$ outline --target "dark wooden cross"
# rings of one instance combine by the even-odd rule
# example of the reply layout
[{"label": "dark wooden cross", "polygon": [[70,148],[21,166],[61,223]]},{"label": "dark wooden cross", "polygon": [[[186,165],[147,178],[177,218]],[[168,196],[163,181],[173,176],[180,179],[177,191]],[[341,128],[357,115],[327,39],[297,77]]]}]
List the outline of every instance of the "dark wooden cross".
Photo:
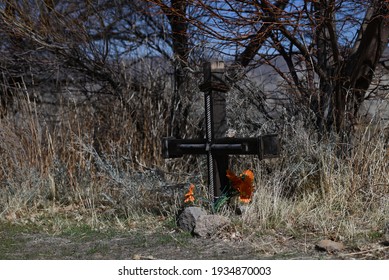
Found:
[{"label": "dark wooden cross", "polygon": [[204,64],[204,83],[200,85],[200,90],[205,93],[205,113],[206,135],[205,139],[177,139],[173,137],[166,137],[162,139],[162,152],[164,158],[176,158],[188,154],[206,154],[208,166],[208,186],[210,200],[214,201],[223,194],[224,189],[228,183],[226,172],[228,168],[229,160],[229,155],[258,155],[260,159],[275,157],[279,155],[280,147],[277,134],[266,135],[253,138],[230,138],[226,137],[227,128],[226,113],[226,94],[230,89],[228,85],[225,81],[225,72],[224,63],[219,61],[209,62]]}]

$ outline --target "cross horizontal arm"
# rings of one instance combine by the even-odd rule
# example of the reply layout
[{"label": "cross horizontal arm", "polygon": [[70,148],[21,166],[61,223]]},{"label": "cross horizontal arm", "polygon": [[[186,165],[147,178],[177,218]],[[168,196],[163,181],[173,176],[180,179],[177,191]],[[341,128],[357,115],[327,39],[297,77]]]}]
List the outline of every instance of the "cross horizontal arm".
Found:
[{"label": "cross horizontal arm", "polygon": [[261,158],[270,158],[278,156],[280,152],[280,147],[278,137],[277,135],[272,134],[270,135],[266,135],[255,138],[225,138],[215,139],[212,143],[208,143],[206,139],[177,139],[173,137],[167,137],[162,139],[162,152],[164,158],[175,158],[180,157],[186,154],[207,154],[210,150],[212,154],[219,155],[228,155],[232,154],[247,155],[257,155]]}]

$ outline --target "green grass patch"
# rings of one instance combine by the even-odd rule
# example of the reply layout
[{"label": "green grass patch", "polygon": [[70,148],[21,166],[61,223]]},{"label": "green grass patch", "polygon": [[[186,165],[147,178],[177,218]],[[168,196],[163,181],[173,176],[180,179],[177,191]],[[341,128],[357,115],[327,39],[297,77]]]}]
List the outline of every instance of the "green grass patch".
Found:
[{"label": "green grass patch", "polygon": [[0,240],[1,238],[0,247],[0,259],[5,260],[18,258],[18,252],[22,252],[28,240],[22,236],[29,233],[33,233],[38,231],[35,225],[28,225],[28,226],[9,223],[10,222],[0,222]]}]

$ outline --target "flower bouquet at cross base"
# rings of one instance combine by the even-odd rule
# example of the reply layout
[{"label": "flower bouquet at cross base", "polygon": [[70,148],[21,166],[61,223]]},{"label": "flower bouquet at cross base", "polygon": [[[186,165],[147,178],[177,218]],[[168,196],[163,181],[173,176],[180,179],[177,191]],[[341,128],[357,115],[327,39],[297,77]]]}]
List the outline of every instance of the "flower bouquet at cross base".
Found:
[{"label": "flower bouquet at cross base", "polygon": [[237,177],[232,171],[228,170],[227,169],[226,176],[229,180],[230,180],[233,191],[234,189],[239,195],[239,200],[244,203],[249,203],[251,200],[254,190],[254,184],[253,186],[254,179],[254,175],[252,171],[250,170],[246,170],[241,174]]},{"label": "flower bouquet at cross base", "polygon": [[[236,196],[239,196],[239,201],[244,204],[247,204],[251,201],[254,190],[254,184],[253,186],[254,178],[254,173],[250,170],[246,170],[238,176],[234,174],[231,170],[227,170],[226,175],[230,182],[230,183],[223,191],[223,195],[217,199],[214,203],[211,203],[214,212],[217,212],[227,201]],[[184,201],[185,205],[194,205],[196,200],[195,195],[195,188],[194,184],[190,184],[187,192],[184,196]]]},{"label": "flower bouquet at cross base", "polygon": [[246,170],[238,176],[230,170],[226,170],[226,176],[229,180],[231,184],[227,185],[223,191],[223,195],[216,200],[214,207],[217,212],[225,203],[226,203],[232,198],[238,196],[240,203],[247,204],[251,201],[254,190],[254,173],[250,170]]},{"label": "flower bouquet at cross base", "polygon": [[184,204],[184,207],[193,206],[197,206],[201,207],[203,204],[208,202],[204,197],[201,193],[203,191],[197,191],[195,186],[192,182],[191,184],[190,182],[188,190],[184,195],[184,201],[183,199]]},{"label": "flower bouquet at cross base", "polygon": [[184,203],[194,203],[195,200],[194,193],[195,186],[192,184],[190,184],[188,192],[184,195]]}]

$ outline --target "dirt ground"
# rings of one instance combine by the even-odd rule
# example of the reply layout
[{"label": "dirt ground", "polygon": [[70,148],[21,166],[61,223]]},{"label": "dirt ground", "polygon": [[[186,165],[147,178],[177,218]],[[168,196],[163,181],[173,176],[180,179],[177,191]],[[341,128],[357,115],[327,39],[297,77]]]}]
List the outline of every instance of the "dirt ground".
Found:
[{"label": "dirt ground", "polygon": [[256,235],[241,236],[237,233],[223,233],[207,238],[199,238],[193,237],[189,234],[177,230],[148,232],[141,230],[135,230],[127,232],[98,232],[82,227],[59,234],[51,234],[32,227],[0,223],[0,259],[74,259],[78,260],[87,259],[102,259],[106,260],[129,259],[255,259],[389,259],[389,247],[379,242],[356,244],[345,243],[346,249],[338,253],[320,252],[314,246],[321,239],[310,233],[300,237],[294,237],[275,232],[260,236]]}]

